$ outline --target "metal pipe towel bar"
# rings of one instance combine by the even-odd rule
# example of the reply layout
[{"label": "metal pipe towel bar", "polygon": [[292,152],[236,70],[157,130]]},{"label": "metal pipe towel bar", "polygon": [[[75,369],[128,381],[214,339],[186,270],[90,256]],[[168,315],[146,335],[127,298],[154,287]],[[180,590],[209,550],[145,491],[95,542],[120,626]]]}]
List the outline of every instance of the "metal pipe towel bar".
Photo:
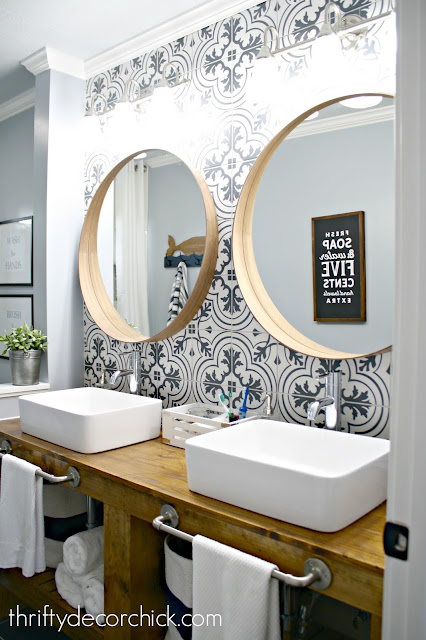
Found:
[{"label": "metal pipe towel bar", "polygon": [[[326,564],[321,560],[317,558],[308,558],[304,564],[304,569],[305,575],[300,577],[284,573],[278,570],[273,570],[272,576],[289,586],[298,588],[312,586],[319,590],[323,590],[328,588],[332,581],[332,573]],[[153,520],[152,525],[156,530],[168,533],[181,539],[191,543],[195,537],[176,528],[179,520],[178,515],[173,506],[167,504],[162,507],[160,516],[158,516]]]},{"label": "metal pipe towel bar", "polygon": [[[69,482],[72,487],[78,487],[80,483],[80,475],[78,471],[75,467],[71,466],[67,470],[67,475],[63,476],[57,476],[48,473],[40,469],[36,469],[36,475],[42,478],[52,484],[58,484],[66,482]],[[1,444],[0,459],[7,454],[12,454],[12,448],[8,440],[3,440]]]}]

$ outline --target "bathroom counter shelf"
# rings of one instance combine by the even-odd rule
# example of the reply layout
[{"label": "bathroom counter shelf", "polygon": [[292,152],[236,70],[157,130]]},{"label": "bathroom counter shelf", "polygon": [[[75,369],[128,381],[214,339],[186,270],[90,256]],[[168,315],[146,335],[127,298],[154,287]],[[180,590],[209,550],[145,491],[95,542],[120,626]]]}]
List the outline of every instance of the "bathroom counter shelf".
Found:
[{"label": "bathroom counter shelf", "polygon": [[[179,528],[192,535],[199,533],[274,563],[283,571],[296,575],[303,575],[303,563],[311,556],[325,561],[333,573],[333,582],[324,594],[370,613],[372,622],[370,640],[380,639],[384,561],[382,537],[385,521],[385,506],[381,505],[348,527],[335,533],[321,533],[286,523],[193,493],[188,489],[184,450],[163,446],[161,438],[99,454],[81,454],[22,433],[18,418],[0,422],[0,438],[8,439],[15,455],[37,464],[50,473],[62,475],[68,466],[76,466],[82,480],[77,490],[104,502],[105,552],[105,593],[107,613],[137,612],[142,603],[144,611],[164,611],[164,593],[158,577],[161,572],[163,535],[153,529],[151,522],[159,515],[164,502],[173,505],[179,514]],[[164,638],[164,633],[155,628],[144,629],[142,635],[136,635],[138,629],[105,627],[104,637],[116,640],[136,638]]]},{"label": "bathroom counter shelf", "polygon": [[[37,612],[39,609],[43,614],[43,606],[48,605],[47,613],[52,612],[60,616],[61,620],[66,616],[76,612],[61,598],[56,589],[53,568],[30,578],[24,578],[20,570],[14,569],[0,570],[0,585],[18,599],[24,602],[33,608]],[[75,640],[102,640],[103,636],[103,630],[96,625],[86,628],[82,626],[71,627],[64,624],[61,630]],[[16,607],[11,607],[14,611]]]}]

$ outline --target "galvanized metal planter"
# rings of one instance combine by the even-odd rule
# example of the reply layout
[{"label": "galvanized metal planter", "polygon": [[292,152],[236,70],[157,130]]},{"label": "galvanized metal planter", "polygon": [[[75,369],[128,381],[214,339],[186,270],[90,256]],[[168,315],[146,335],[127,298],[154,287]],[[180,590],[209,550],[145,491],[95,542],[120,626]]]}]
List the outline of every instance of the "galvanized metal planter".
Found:
[{"label": "galvanized metal planter", "polygon": [[25,351],[19,350],[9,350],[9,356],[11,367],[12,383],[15,385],[33,385],[39,383],[40,367],[42,349]]}]

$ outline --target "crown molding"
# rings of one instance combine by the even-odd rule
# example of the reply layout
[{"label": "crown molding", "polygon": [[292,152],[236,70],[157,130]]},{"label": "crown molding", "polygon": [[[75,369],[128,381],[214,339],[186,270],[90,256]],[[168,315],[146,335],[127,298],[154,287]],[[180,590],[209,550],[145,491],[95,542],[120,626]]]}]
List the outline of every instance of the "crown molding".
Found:
[{"label": "crown molding", "polygon": [[186,12],[164,23],[153,29],[148,30],[125,42],[85,61],[85,75],[87,79],[130,60],[135,57],[160,47],[188,34],[195,32],[204,27],[229,17],[247,9],[253,7],[253,0],[211,0],[203,5]]},{"label": "crown molding", "polygon": [[303,122],[298,126],[288,135],[286,139],[301,137],[318,134],[370,124],[393,120],[395,116],[395,105],[391,105],[383,107],[355,111],[352,113],[311,121]]},{"label": "crown molding", "polygon": [[143,159],[144,164],[150,168],[154,169],[178,163],[181,161],[174,155],[170,153],[165,152],[161,155]]},{"label": "crown molding", "polygon": [[65,73],[80,78],[85,79],[84,62],[80,59],[64,53],[50,47],[44,47],[21,61],[21,64],[35,76],[47,70],[53,70]]},{"label": "crown molding", "polygon": [[24,92],[15,97],[4,102],[0,104],[0,122],[1,122],[22,112],[35,106],[35,89],[31,89]]}]

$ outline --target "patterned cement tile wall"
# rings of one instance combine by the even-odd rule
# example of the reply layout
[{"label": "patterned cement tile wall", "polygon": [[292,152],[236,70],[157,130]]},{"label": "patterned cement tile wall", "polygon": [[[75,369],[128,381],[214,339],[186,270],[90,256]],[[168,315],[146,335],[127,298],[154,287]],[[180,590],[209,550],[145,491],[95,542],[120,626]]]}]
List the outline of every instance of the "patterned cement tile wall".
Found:
[{"label": "patterned cement tile wall", "polygon": [[[249,409],[259,409],[265,391],[272,391],[275,416],[285,420],[305,424],[308,403],[323,393],[323,383],[316,380],[319,374],[334,370],[342,371],[342,428],[347,431],[388,438],[391,356],[389,352],[353,360],[339,361],[320,360],[297,353],[276,342],[255,320],[242,297],[234,271],[231,250],[232,224],[240,192],[251,166],[270,138],[303,110],[328,98],[344,95],[349,89],[346,78],[334,79],[329,86],[315,84],[315,77],[311,74],[311,45],[303,42],[317,33],[324,16],[324,0],[269,0],[252,8],[133,59],[91,79],[87,87],[87,109],[92,105],[101,109],[107,104],[111,114],[103,133],[87,143],[85,202],[88,207],[98,186],[109,170],[128,153],[152,146],[153,115],[147,107],[132,123],[121,123],[112,110],[124,91],[134,86],[133,79],[145,90],[158,82],[165,64],[172,61],[190,80],[176,90],[176,111],[156,125],[155,146],[173,151],[189,164],[200,170],[212,193],[217,211],[220,243],[216,270],[210,290],[200,311],[184,331],[164,342],[138,345],[143,357],[142,378],[143,393],[162,399],[165,407],[196,401],[216,403],[220,394],[232,392],[232,406],[239,408],[244,387],[249,386]],[[266,96],[256,104],[248,96],[250,72],[263,40],[263,33],[266,26],[276,27],[280,40],[280,46],[298,42],[301,46],[278,55],[280,76],[291,97],[297,89],[298,102],[289,99],[276,104]],[[120,343],[107,336],[94,322],[85,309],[85,381],[88,386],[98,382],[103,368],[109,372],[126,366],[127,355],[134,345]],[[362,54],[365,62],[379,57],[389,38],[386,19],[371,24]],[[370,3],[365,0],[337,0],[344,13],[355,13],[363,18],[378,15],[390,9],[388,0]],[[301,90],[309,81],[310,91]],[[377,78],[373,90],[378,90]]]}]

